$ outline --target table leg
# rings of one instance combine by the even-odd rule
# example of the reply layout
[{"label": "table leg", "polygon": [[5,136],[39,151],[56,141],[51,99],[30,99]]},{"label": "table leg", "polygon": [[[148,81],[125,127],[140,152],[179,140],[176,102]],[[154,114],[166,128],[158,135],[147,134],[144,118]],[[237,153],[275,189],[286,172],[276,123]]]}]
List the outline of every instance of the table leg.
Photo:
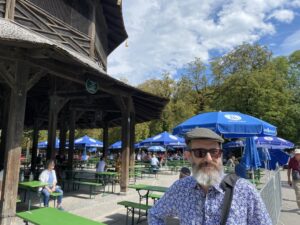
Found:
[{"label": "table leg", "polygon": [[30,189],[28,192],[28,211],[30,211],[31,205],[31,195],[30,197],[31,193],[30,195]]}]

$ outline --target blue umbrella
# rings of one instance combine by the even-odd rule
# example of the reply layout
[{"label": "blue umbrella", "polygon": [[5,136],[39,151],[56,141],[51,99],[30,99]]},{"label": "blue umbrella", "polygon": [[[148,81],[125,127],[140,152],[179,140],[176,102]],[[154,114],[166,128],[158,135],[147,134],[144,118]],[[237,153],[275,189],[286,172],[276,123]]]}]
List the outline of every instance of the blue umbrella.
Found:
[{"label": "blue umbrella", "polygon": [[173,133],[174,134],[182,135],[191,130],[197,127],[201,127],[208,128],[220,134],[224,135],[224,137],[229,138],[241,137],[264,136],[266,135],[271,136],[276,136],[277,132],[277,128],[274,126],[266,122],[251,116],[237,112],[209,112],[197,115],[185,121],[174,128]]},{"label": "blue umbrella", "polygon": [[99,148],[103,147],[103,142],[100,141],[90,137],[86,135],[84,136],[79,138],[74,141],[74,145],[77,147],[99,147]]},{"label": "blue umbrella", "polygon": [[[48,142],[46,141],[42,141],[44,142],[39,142],[38,144],[38,148],[41,149],[46,149],[48,146]],[[58,149],[59,149],[59,146],[60,142],[58,138],[56,138],[55,144],[55,148]]]},{"label": "blue umbrella", "polygon": [[224,144],[222,146],[223,149],[227,149],[238,148],[244,147],[244,142],[242,140],[239,140],[235,141],[231,141]]},{"label": "blue umbrella", "polygon": [[184,147],[186,146],[184,138],[178,137],[171,134],[165,131],[161,133],[152,137],[146,139],[140,142],[140,146],[149,146],[154,145],[171,146],[180,146]]},{"label": "blue umbrella", "polygon": [[[294,147],[294,143],[291,142],[279,137],[274,137],[266,136],[264,137],[254,137],[255,141],[256,144],[258,148],[277,149],[287,149],[292,148]],[[229,149],[234,148],[244,147],[245,143],[243,141],[239,140],[237,141],[233,141],[225,143],[222,147],[225,149]]]},{"label": "blue umbrella", "polygon": [[252,169],[258,169],[261,165],[260,159],[259,156],[254,138],[247,138],[243,156],[241,161],[244,163],[247,170]]},{"label": "blue umbrella", "polygon": [[291,142],[279,137],[271,137],[267,136],[265,137],[255,137],[255,140],[257,144],[257,147],[272,149],[280,149],[293,148],[294,146],[295,145]]},{"label": "blue umbrella", "polygon": [[167,150],[161,146],[152,146],[148,148],[148,151],[153,152],[164,152]]},{"label": "blue umbrella", "polygon": [[271,159],[270,153],[269,152],[267,148],[258,148],[259,157],[261,161],[270,161]]},{"label": "blue umbrella", "polygon": [[287,153],[284,152],[280,149],[269,149],[269,152],[271,157],[271,161],[269,163],[269,169],[274,170],[276,169],[276,165],[277,163],[282,166],[288,163],[288,161],[290,157]]},{"label": "blue umbrella", "polygon": [[[109,149],[121,149],[122,147],[122,141],[118,141],[109,146]],[[140,146],[141,148],[140,143],[137,143],[133,146],[136,148],[140,148]]]}]

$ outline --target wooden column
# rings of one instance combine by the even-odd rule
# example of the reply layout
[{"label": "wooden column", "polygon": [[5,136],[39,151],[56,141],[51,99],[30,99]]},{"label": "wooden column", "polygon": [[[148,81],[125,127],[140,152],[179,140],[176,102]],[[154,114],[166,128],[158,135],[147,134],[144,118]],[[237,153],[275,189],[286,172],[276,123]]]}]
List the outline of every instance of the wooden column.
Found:
[{"label": "wooden column", "polygon": [[108,125],[106,121],[105,124],[103,128],[103,152],[105,159],[107,158],[108,154]]},{"label": "wooden column", "polygon": [[132,113],[130,113],[130,168],[134,168],[135,162],[135,145],[134,147],[135,143],[135,115],[132,111]]},{"label": "wooden column", "polygon": [[121,177],[120,184],[121,192],[126,192],[128,191],[129,177],[129,164],[130,144],[130,115],[128,105],[128,99],[124,99],[121,104],[123,105],[122,108],[122,141],[121,162]]},{"label": "wooden column", "polygon": [[16,62],[16,71],[15,76],[11,79],[14,79],[13,85],[11,89],[9,107],[9,111],[7,119],[6,145],[5,146],[4,174],[2,186],[0,206],[0,225],[10,225],[14,224],[15,220],[16,204],[18,189],[19,173],[20,164],[21,148],[21,144],[24,122],[25,109],[26,105],[27,89],[27,83],[29,71],[28,67],[25,63],[21,62]]},{"label": "wooden column", "polygon": [[51,96],[50,97],[50,105],[49,109],[48,126],[48,140],[47,155],[47,159],[54,159],[56,154],[55,146],[56,138],[57,121],[58,113],[58,97],[55,95]]},{"label": "wooden column", "polygon": [[63,153],[65,152],[66,140],[67,127],[66,118],[66,111],[64,110],[62,114],[62,115],[60,123],[60,130],[59,137],[60,141],[59,148],[60,153],[63,152]]},{"label": "wooden column", "polygon": [[50,96],[49,118],[48,121],[48,142],[47,155],[47,159],[54,159],[56,154],[55,146],[56,136],[57,124],[58,114],[62,108],[66,103],[69,100],[65,98],[61,98],[54,94],[55,95]]},{"label": "wooden column", "polygon": [[[3,121],[2,124],[1,138],[0,149],[0,165],[4,166],[5,145],[6,141],[7,134],[6,136],[7,130],[7,124],[8,123],[4,122],[8,120],[9,100],[10,97],[9,94],[6,94],[4,97],[4,102],[2,112],[2,116],[1,120]],[[4,92],[8,93],[11,91],[7,88],[5,88]],[[1,199],[1,195],[0,197]]]},{"label": "wooden column", "polygon": [[69,142],[68,159],[68,167],[71,171],[72,169],[73,163],[74,147],[75,129],[75,122],[76,112],[72,110],[70,113],[70,118],[69,129],[70,127],[69,134]]},{"label": "wooden column", "polygon": [[38,141],[39,133],[39,128],[40,122],[37,118],[34,122],[33,135],[32,151],[31,162],[31,171],[34,172],[35,172],[37,156]]}]

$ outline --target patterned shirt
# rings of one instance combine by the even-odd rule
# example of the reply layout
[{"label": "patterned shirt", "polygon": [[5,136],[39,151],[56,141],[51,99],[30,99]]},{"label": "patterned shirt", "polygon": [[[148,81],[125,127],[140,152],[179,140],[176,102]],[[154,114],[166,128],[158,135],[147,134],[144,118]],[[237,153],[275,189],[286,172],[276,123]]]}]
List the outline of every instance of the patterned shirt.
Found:
[{"label": "patterned shirt", "polygon": [[[178,217],[181,225],[215,225],[220,224],[222,207],[222,203],[225,192],[220,188],[220,184],[210,187],[206,195],[203,190],[192,176],[177,180],[157,203],[150,209],[148,219],[149,225],[165,225],[165,217]],[[254,186],[244,179],[240,178],[236,183],[231,206],[226,225],[271,225],[272,223],[264,204],[259,194],[256,190]]]}]

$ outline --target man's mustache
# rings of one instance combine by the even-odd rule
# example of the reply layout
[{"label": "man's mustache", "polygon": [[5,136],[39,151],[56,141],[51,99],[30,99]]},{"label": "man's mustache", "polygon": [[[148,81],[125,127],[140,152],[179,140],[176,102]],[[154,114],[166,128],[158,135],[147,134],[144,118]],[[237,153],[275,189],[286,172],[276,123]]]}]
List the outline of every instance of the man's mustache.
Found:
[{"label": "man's mustache", "polygon": [[202,162],[198,164],[194,163],[194,165],[192,165],[198,169],[200,169],[208,167],[214,167],[215,169],[219,169],[219,168],[218,164],[211,162],[206,161]]}]

